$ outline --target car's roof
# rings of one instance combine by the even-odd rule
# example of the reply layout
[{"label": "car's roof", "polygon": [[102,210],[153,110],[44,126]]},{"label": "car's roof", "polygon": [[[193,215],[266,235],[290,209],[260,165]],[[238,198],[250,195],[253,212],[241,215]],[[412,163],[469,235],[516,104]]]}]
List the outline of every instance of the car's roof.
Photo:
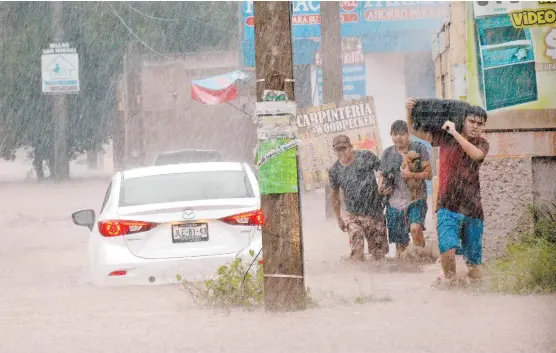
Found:
[{"label": "car's roof", "polygon": [[200,163],[186,163],[166,165],[161,165],[137,168],[128,170],[122,172],[123,179],[127,179],[148,176],[160,175],[191,172],[210,171],[238,171],[243,169],[243,164],[239,162],[202,162]]}]

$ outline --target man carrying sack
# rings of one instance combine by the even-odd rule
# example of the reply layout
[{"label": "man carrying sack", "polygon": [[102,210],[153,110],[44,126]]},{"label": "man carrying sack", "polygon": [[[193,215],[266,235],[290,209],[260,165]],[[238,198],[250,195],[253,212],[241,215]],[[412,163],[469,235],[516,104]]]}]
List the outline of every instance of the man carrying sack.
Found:
[{"label": "man carrying sack", "polygon": [[[479,169],[489,150],[489,143],[481,136],[487,120],[487,113],[479,106],[469,106],[462,118],[463,122],[459,124],[461,132],[456,129],[456,124],[450,120],[445,121],[440,129],[429,131],[423,134],[418,131],[413,132],[417,136],[430,141],[434,147],[440,146],[439,171],[439,183],[437,213],[437,228],[442,267],[444,276],[437,279],[438,284],[452,285],[456,283],[456,255],[463,255],[468,267],[468,275],[470,279],[478,279],[480,275],[479,266],[482,262],[482,238],[484,217],[480,192]],[[419,101],[411,99],[407,103],[408,119],[414,126],[420,124],[413,122],[412,113]]]}]

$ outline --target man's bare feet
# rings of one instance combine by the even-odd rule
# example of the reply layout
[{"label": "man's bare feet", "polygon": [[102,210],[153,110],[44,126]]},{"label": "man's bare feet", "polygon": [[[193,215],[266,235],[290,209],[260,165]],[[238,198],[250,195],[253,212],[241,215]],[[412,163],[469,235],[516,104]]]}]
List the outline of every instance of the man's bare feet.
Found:
[{"label": "man's bare feet", "polygon": [[396,244],[396,258],[399,260],[405,260],[407,256],[407,249],[409,245],[409,243],[407,244]]},{"label": "man's bare feet", "polygon": [[359,256],[350,255],[346,256],[342,256],[341,259],[346,262],[353,263],[361,263],[365,261],[365,257],[363,256]]},{"label": "man's bare feet", "polygon": [[438,289],[443,289],[441,290],[450,289],[463,288],[467,287],[470,283],[470,282],[469,278],[465,277],[464,278],[455,276],[448,278],[447,278],[443,276],[439,276],[433,284],[432,286]]},{"label": "man's bare feet", "polygon": [[458,283],[457,279],[455,276],[450,278],[447,278],[443,276],[438,276],[432,286],[438,289],[452,289],[456,287]]},{"label": "man's bare feet", "polygon": [[468,268],[468,277],[472,280],[477,281],[482,279],[482,272],[480,269],[479,265],[467,264]]}]

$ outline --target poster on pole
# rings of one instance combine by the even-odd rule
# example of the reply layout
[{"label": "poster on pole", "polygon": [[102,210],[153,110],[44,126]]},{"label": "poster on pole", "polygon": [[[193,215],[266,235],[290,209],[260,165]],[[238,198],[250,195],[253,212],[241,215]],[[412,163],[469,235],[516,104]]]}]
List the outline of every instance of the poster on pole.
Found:
[{"label": "poster on pole", "polygon": [[298,193],[297,159],[296,157],[298,141],[286,138],[274,138],[261,141],[257,153],[258,175],[261,194],[273,194]]},{"label": "poster on pole", "polygon": [[78,55],[75,48],[70,47],[68,43],[51,43],[48,49],[44,49],[41,58],[42,88],[42,92],[48,94],[57,94],[78,93],[80,89],[79,74],[79,64]]},{"label": "poster on pole", "polygon": [[300,161],[303,178],[303,185],[306,192],[325,187],[329,183],[328,176],[328,170],[337,159],[332,146],[332,141],[335,136],[342,134],[347,135],[356,149],[366,149],[380,157],[382,150],[379,128],[372,97],[368,96],[359,99],[342,101],[338,104],[334,103],[306,108],[297,110],[296,122],[299,136],[301,143],[299,147]]},{"label": "poster on pole", "polygon": [[295,102],[288,101],[285,92],[277,91],[265,91],[264,102],[257,102],[255,110],[255,121],[257,128],[258,145],[256,158],[257,162],[260,194],[275,194],[298,193],[297,152],[299,141],[296,137],[295,115],[297,106]]}]

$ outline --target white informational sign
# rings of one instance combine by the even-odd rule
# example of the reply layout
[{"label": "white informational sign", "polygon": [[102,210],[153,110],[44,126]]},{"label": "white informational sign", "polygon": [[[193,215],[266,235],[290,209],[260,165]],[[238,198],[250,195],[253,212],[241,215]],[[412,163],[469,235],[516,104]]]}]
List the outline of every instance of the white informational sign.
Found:
[{"label": "white informational sign", "polygon": [[41,57],[42,89],[43,93],[55,94],[78,93],[80,89],[79,74],[79,68],[78,55],[75,49],[70,47],[68,43],[51,43],[48,49],[44,49]]},{"label": "white informational sign", "polygon": [[259,140],[263,140],[281,137],[290,138],[294,138],[297,130],[295,122],[297,103],[290,101],[270,101],[268,102],[257,102],[255,108],[255,122],[257,126],[257,134]]},{"label": "white informational sign", "polygon": [[511,11],[522,10],[523,6],[522,1],[473,1],[474,17],[487,16],[497,15],[502,14],[507,14],[511,12]]}]

